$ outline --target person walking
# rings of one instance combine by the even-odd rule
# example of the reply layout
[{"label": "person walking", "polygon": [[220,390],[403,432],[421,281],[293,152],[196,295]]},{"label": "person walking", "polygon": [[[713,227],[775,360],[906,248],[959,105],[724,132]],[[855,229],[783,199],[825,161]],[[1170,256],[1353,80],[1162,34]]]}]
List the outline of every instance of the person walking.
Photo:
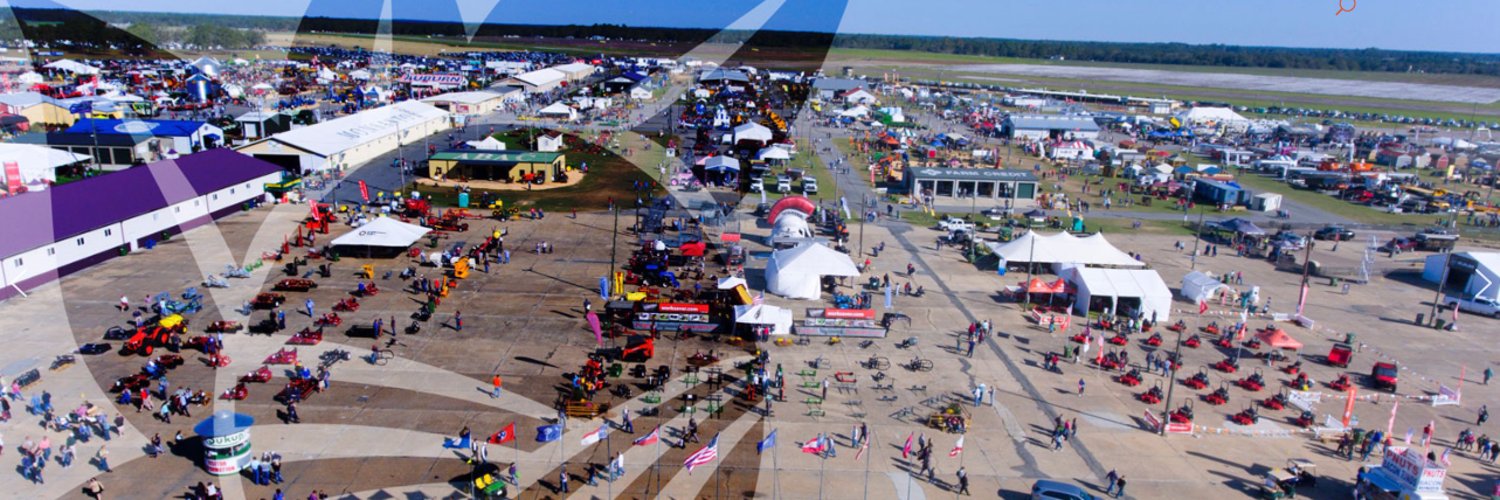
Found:
[{"label": "person walking", "polygon": [[122,295],[119,300],[118,309],[123,312],[129,310],[129,301],[128,296]]},{"label": "person walking", "polygon": [[1112,469],[1108,472],[1105,483],[1107,487],[1104,495],[1111,495],[1116,486],[1116,482],[1119,476],[1116,470]]},{"label": "person walking", "polygon": [[1488,418],[1488,414],[1487,405],[1482,405],[1479,411],[1476,426],[1482,426],[1486,422]]},{"label": "person walking", "polygon": [[278,327],[278,330],[286,330],[286,324],[285,313],[282,309],[277,311],[276,319]]},{"label": "person walking", "polygon": [[969,480],[965,468],[961,466],[956,473],[958,482],[958,494],[970,495],[969,486]]},{"label": "person walking", "polygon": [[569,479],[567,469],[567,464],[565,461],[560,468],[559,479],[559,491],[562,493],[567,493],[570,491],[569,486]]},{"label": "person walking", "polygon": [[1078,382],[1077,389],[1077,394],[1079,397],[1083,396],[1085,389],[1085,380],[1081,378]]},{"label": "person walking", "polygon": [[309,298],[305,300],[305,306],[306,312],[309,317],[315,317],[314,313],[315,311],[315,304],[313,299]]},{"label": "person walking", "polygon": [[623,430],[627,433],[634,433],[633,424],[630,417],[630,411],[627,407],[622,410],[622,422],[621,426]]},{"label": "person walking", "polygon": [[493,388],[490,395],[491,395],[492,399],[500,397],[502,390],[503,379],[497,372],[492,379],[492,384]]},{"label": "person walking", "polygon": [[1115,483],[1116,487],[1114,493],[1114,497],[1118,498],[1124,495],[1126,484],[1126,479],[1124,475],[1120,475],[1117,479]]},{"label": "person walking", "polygon": [[1493,376],[1494,372],[1491,367],[1487,367],[1483,373],[1483,384],[1486,386]]},{"label": "person walking", "polygon": [[111,473],[113,472],[108,463],[108,452],[106,446],[101,446],[96,455],[97,464],[99,469],[107,473]]},{"label": "person walking", "polygon": [[461,310],[455,310],[454,319],[454,326],[456,331],[462,331],[463,325]]}]

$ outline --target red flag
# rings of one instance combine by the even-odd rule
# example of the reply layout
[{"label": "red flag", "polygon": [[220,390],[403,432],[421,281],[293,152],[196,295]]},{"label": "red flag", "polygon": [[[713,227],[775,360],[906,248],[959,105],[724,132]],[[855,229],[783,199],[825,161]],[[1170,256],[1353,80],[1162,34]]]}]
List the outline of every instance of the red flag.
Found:
[{"label": "red flag", "polygon": [[856,453],[854,457],[856,461],[860,459],[864,452],[868,451],[869,445],[867,440],[861,446]]},{"label": "red flag", "polygon": [[902,449],[902,455],[904,459],[909,457],[913,444],[914,432],[908,436]]},{"label": "red flag", "polygon": [[804,442],[801,448],[801,452],[812,454],[821,454],[824,450],[822,437],[820,436],[814,439]]},{"label": "red flag", "polygon": [[961,435],[956,442],[953,449],[950,451],[949,456],[952,457],[956,457],[962,452],[963,448],[964,436]]},{"label": "red flag", "polygon": [[1205,313],[1208,309],[1208,305],[1206,301],[1200,300],[1198,311],[1200,315]]},{"label": "red flag", "polygon": [[1354,409],[1354,405],[1356,398],[1357,389],[1355,386],[1351,385],[1348,391],[1347,396],[1346,403],[1342,417],[1342,424],[1345,428],[1349,427]]},{"label": "red flag", "polygon": [[656,426],[649,434],[636,439],[633,443],[637,446],[644,446],[656,443],[659,439],[659,432],[660,426]]},{"label": "red flag", "polygon": [[358,183],[361,194],[363,201],[369,203],[370,199],[368,192],[367,186],[364,180],[359,180]]},{"label": "red flag", "polygon": [[488,439],[489,443],[494,444],[502,444],[514,440],[516,436],[514,423],[510,423],[504,428],[497,432]]},{"label": "red flag", "polygon": [[12,161],[8,161],[4,163],[4,169],[6,184],[6,191],[11,194],[17,194],[22,184],[18,162]]}]

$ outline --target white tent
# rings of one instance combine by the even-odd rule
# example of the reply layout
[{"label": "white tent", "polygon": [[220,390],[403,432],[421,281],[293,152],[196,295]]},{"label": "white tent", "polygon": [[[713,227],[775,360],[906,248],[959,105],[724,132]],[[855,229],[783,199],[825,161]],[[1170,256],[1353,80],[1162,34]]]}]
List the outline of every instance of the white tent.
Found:
[{"label": "white tent", "polygon": [[351,79],[360,80],[369,80],[372,78],[372,74],[370,71],[363,69],[357,69],[348,73],[348,75]]},{"label": "white tent", "polygon": [[540,116],[562,118],[571,121],[577,119],[577,112],[572,108],[560,102],[549,105],[536,113]]},{"label": "white tent", "polygon": [[1113,246],[1099,233],[1081,239],[1066,232],[1057,233],[1052,235],[1041,235],[1032,230],[1007,243],[1001,244],[986,242],[994,253],[1000,256],[1007,262],[1026,262],[1048,264],[1071,264],[1126,267],[1145,267],[1143,263]]},{"label": "white tent", "polygon": [[1178,114],[1177,117],[1181,122],[1188,124],[1192,124],[1212,122],[1217,123],[1249,123],[1248,119],[1229,108],[1225,107],[1196,107]]},{"label": "white tent", "polygon": [[[7,162],[16,162],[19,172],[19,182],[32,190],[43,190],[48,182],[56,182],[56,168],[89,160],[90,156],[37,145],[8,143],[0,143],[0,158]],[[0,171],[0,180],[8,181],[3,171]]]},{"label": "white tent", "polygon": [[411,246],[431,230],[423,227],[403,222],[387,217],[379,217],[348,233],[332,240],[332,246],[352,246],[394,248],[403,248]]},{"label": "white tent", "polygon": [[[1156,271],[1144,269],[1110,269],[1077,267],[1072,270],[1071,282],[1077,290],[1075,307],[1084,311],[1097,310],[1106,311],[1125,317],[1130,310],[1140,311],[1140,318],[1161,322],[1168,321],[1171,313],[1172,297],[1171,291]],[[1089,308],[1097,302],[1097,307]]]},{"label": "white tent", "polygon": [[1186,274],[1183,278],[1179,296],[1194,303],[1211,300],[1220,289],[1229,288],[1225,284],[1203,272],[1193,271]]},{"label": "white tent", "polygon": [[710,171],[733,171],[738,172],[740,169],[740,164],[738,160],[731,157],[721,155],[708,158],[704,163],[705,170]]},{"label": "white tent", "polygon": [[786,210],[776,219],[772,232],[772,239],[793,238],[797,239],[806,238],[811,238],[813,234],[806,220],[806,216],[800,212],[795,210]]},{"label": "white tent", "polygon": [[792,310],[776,306],[760,304],[735,306],[735,318],[737,324],[760,325],[772,325],[772,335],[786,335],[790,333],[793,320]]},{"label": "white tent", "polygon": [[90,75],[97,74],[101,71],[99,69],[89,65],[68,59],[63,59],[47,64],[43,67],[61,70],[76,74],[81,74]]},{"label": "white tent", "polygon": [[821,280],[823,276],[838,276],[853,277],[859,275],[859,271],[848,255],[837,252],[823,245],[814,243],[806,243],[794,248],[774,251],[769,259],[766,270],[767,288],[771,293],[792,299],[817,299],[821,292]]},{"label": "white tent", "polygon": [[717,280],[717,289],[722,290],[731,290],[738,286],[745,285],[748,291],[748,282],[742,278],[731,276]]},{"label": "white tent", "polygon": [[789,160],[791,156],[789,152],[784,148],[775,146],[760,149],[756,157],[761,160]]},{"label": "white tent", "polygon": [[868,116],[870,111],[869,108],[863,105],[858,105],[851,108],[837,112],[838,116],[848,118],[864,118]]},{"label": "white tent", "polygon": [[773,136],[772,132],[769,128],[754,122],[748,122],[733,129],[733,142],[748,141],[754,141],[764,143],[770,142]]},{"label": "white tent", "polygon": [[486,136],[483,140],[475,141],[467,141],[467,144],[472,147],[479,150],[506,150],[507,146],[505,143],[496,139],[492,136]]},{"label": "white tent", "polygon": [[30,85],[44,82],[45,78],[41,75],[32,71],[23,73],[17,77],[17,82],[26,85]]}]

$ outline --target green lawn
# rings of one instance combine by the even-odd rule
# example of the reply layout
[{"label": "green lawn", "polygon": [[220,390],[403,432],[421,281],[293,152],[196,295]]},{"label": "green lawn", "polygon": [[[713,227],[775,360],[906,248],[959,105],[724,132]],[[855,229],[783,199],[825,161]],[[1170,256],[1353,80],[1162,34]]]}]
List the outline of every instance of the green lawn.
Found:
[{"label": "green lawn", "polygon": [[[654,183],[655,179],[624,158],[609,152],[590,148],[583,150],[569,148],[564,151],[567,165],[576,168],[586,163],[590,170],[578,184],[561,188],[529,191],[493,191],[478,189],[471,190],[471,208],[476,208],[485,194],[497,197],[508,207],[523,209],[534,207],[556,212],[576,209],[589,210],[604,210],[612,198],[619,207],[632,207],[637,193],[630,191],[634,180]],[[458,191],[453,188],[440,188],[427,185],[416,188],[430,197],[436,206],[456,206]],[[524,131],[519,130],[495,136],[511,144],[524,142]],[[664,191],[658,186],[652,192],[653,197],[661,195]],[[661,148],[653,148],[653,152],[659,153]],[[637,147],[635,154],[644,153]]]}]

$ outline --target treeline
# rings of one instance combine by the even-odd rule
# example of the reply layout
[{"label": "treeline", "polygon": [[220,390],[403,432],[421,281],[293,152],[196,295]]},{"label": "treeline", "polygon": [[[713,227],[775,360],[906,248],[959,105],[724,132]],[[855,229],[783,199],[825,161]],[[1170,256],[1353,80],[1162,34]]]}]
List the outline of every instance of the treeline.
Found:
[{"label": "treeline", "polygon": [[[1463,74],[1500,76],[1500,54],[1468,54],[1367,49],[1312,49],[1166,43],[1130,43],[1023,40],[894,35],[842,34],[832,37],[826,33],[800,32],[755,33],[743,31],[721,33],[713,29],[638,27],[610,24],[576,25],[537,25],[493,24],[481,26],[474,35],[481,38],[528,37],[587,39],[592,37],[673,44],[681,52],[716,35],[728,42],[748,42],[759,47],[803,48],[820,53],[829,47],[891,50],[1036,59],[1061,58],[1072,61],[1205,66]],[[226,15],[100,11],[85,13],[59,9],[12,9],[24,24],[18,29],[35,41],[68,40],[118,44],[163,43],[173,42],[241,47],[260,43],[263,31],[333,32],[374,34],[379,26],[378,20],[316,17],[299,18]],[[396,20],[390,24],[394,35],[458,37],[467,34],[462,23]],[[0,34],[10,39],[17,27],[0,18]],[[132,26],[131,33],[110,29],[105,22]]]},{"label": "treeline", "polygon": [[1069,60],[1097,62],[1334,70],[1500,75],[1500,54],[1467,54],[1384,50],[1380,49],[1317,49],[1164,43],[1082,42],[876,35],[841,35],[835,41],[835,47],[847,48],[901,50],[951,54],[1040,59],[1059,57]]},{"label": "treeline", "polygon": [[[177,16],[174,23],[110,21],[81,12],[61,9],[17,9],[8,9],[12,16],[0,18],[0,36],[5,40],[25,39],[44,47],[84,50],[117,50],[129,54],[152,54],[161,46],[180,44],[201,47],[246,48],[264,44],[265,31],[209,21],[196,16]],[[190,20],[197,23],[183,24]]]}]

